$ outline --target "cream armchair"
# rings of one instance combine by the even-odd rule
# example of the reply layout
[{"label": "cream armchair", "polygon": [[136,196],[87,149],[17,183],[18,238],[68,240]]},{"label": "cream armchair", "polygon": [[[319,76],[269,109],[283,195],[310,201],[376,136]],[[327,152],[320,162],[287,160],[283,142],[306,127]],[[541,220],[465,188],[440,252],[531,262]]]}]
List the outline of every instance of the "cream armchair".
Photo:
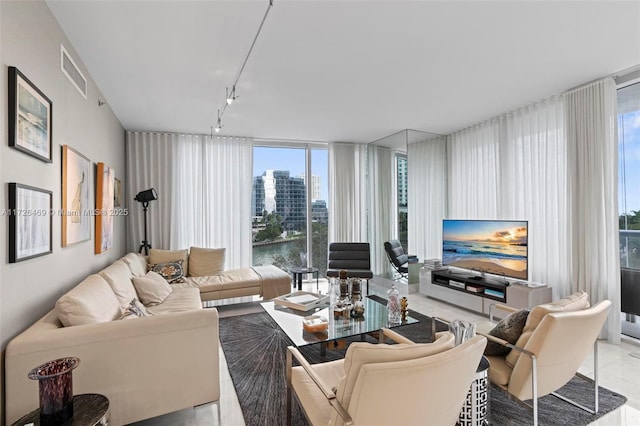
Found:
[{"label": "cream armchair", "polygon": [[[384,328],[383,335],[401,344],[396,345],[374,344],[357,342],[351,344],[343,360],[310,365],[296,348],[289,346],[287,354],[287,419],[290,426],[291,416],[292,393],[296,395],[302,409],[312,425],[408,425],[415,424],[454,425],[457,420],[486,344],[486,338],[477,336],[454,348],[454,337],[450,332],[440,333],[435,342],[428,344],[416,344],[396,333]],[[293,357],[301,365],[293,367]]]},{"label": "cream armchair", "polygon": [[[512,349],[506,356],[487,356],[490,362],[489,377],[492,382],[508,392],[512,396],[522,401],[531,399],[532,403],[529,407],[533,412],[533,424],[538,425],[538,398],[550,394],[591,413],[598,412],[597,351],[597,339],[612,303],[607,299],[589,308],[586,294],[582,293],[560,301],[555,304],[541,305],[533,308],[530,313],[522,335],[515,345],[485,333],[482,326],[478,325],[478,333],[486,336],[490,340]],[[594,409],[587,408],[555,392],[569,382],[575,374],[594,382],[595,402]],[[594,381],[576,372],[593,347],[594,353]],[[503,304],[496,307],[507,312],[518,311]],[[584,303],[585,308],[574,310],[577,303]]]}]

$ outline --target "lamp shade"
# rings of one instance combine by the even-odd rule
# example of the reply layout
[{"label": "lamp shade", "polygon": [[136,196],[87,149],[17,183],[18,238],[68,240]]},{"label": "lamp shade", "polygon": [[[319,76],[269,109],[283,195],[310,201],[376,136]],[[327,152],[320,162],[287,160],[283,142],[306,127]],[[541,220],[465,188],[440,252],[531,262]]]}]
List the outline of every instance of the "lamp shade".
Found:
[{"label": "lamp shade", "polygon": [[134,200],[135,200],[142,203],[157,200],[157,194],[154,188],[151,188],[140,192],[135,196]]}]

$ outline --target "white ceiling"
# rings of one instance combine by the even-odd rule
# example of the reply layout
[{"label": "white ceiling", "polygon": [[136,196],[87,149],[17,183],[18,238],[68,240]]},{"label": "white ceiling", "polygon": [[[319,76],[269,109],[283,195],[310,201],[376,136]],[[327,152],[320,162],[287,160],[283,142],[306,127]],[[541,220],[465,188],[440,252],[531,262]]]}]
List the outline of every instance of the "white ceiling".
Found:
[{"label": "white ceiling", "polygon": [[[238,100],[224,113],[222,134],[279,139],[369,142],[407,128],[435,133],[446,134],[545,97],[640,64],[640,1],[585,1],[283,1],[276,0],[237,87]],[[268,5],[267,1],[66,1],[47,0],[49,6],[125,129],[199,133],[208,134],[225,99],[225,88],[233,83]]]}]

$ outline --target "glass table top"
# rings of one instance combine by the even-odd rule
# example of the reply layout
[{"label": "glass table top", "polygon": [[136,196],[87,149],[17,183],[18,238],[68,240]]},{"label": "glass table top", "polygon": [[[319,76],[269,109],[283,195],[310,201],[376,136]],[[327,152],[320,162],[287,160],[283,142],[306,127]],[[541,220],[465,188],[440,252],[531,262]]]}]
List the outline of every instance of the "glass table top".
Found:
[{"label": "glass table top", "polygon": [[[276,304],[272,301],[260,303],[263,308],[293,342],[297,347],[355,336],[377,331],[383,328],[391,328],[419,322],[408,315],[406,321],[398,324],[389,324],[388,321],[386,305],[364,297],[365,309],[364,317],[356,318],[346,318],[334,319],[328,305],[317,307],[308,311],[299,311]],[[322,332],[310,333],[304,330],[302,324],[303,317],[313,315],[323,316],[329,320],[328,330]]]}]

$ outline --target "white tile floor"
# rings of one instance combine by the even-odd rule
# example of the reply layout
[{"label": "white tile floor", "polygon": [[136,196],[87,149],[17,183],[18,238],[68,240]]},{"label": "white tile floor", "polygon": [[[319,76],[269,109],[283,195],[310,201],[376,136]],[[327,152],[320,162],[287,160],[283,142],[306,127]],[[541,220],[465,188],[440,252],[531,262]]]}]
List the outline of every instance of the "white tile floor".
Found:
[{"label": "white tile floor", "polygon": [[[599,345],[599,379],[602,386],[626,396],[629,400],[625,405],[597,420],[593,425],[608,425],[635,426],[640,424],[640,387],[637,382],[640,377],[640,341],[626,337],[621,344],[615,345],[602,341]],[[229,375],[225,359],[221,349],[220,375],[221,379],[221,400],[219,404],[221,411],[221,422],[218,421],[217,407],[213,403],[192,409],[188,409],[136,423],[137,426],[183,426],[208,425],[241,426],[245,424],[232,381]],[[407,295],[410,308],[426,315],[454,319],[471,320],[486,320],[486,317],[426,297],[418,293]],[[372,280],[371,293],[385,296],[386,289],[382,281]],[[579,372],[593,378],[593,359],[590,355]],[[315,292],[315,279],[313,282],[303,283],[303,289]],[[225,301],[220,304],[236,303],[242,301],[250,301],[251,297],[242,299]],[[320,282],[321,292],[326,292],[327,282]]]}]

